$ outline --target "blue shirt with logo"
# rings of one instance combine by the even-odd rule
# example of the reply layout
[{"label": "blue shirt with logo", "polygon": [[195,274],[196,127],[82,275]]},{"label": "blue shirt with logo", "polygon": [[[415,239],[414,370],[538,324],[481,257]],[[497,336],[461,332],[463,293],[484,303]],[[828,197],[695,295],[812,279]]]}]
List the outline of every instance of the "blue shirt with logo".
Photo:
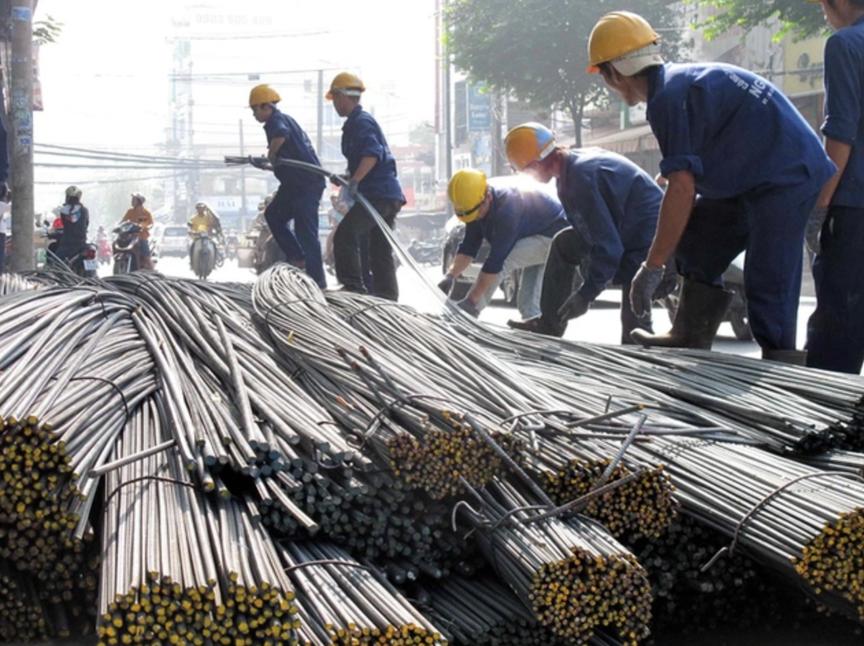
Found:
[{"label": "blue shirt with logo", "polygon": [[644,259],[655,232],[663,192],[653,179],[641,168],[625,157],[599,148],[574,149],[569,153],[562,176],[558,183],[558,194],[571,224],[586,236],[591,244],[590,262],[580,294],[589,301],[594,300],[615,277],[625,255],[638,254],[638,262],[630,263],[635,266]]},{"label": "blue shirt with logo", "polygon": [[[320,162],[307,134],[292,117],[283,113],[274,107],[273,113],[263,126],[269,143],[280,137],[286,139],[278,151],[278,157],[300,161],[320,166]],[[323,177],[305,170],[286,166],[276,166],[274,173],[282,185],[288,189],[291,196],[297,196],[313,194],[320,195],[324,188],[325,182]]]},{"label": "blue shirt with logo", "polygon": [[864,17],[850,26],[839,30],[828,38],[825,47],[825,120],[822,126],[822,132],[827,137],[852,146],[850,157],[832,200],[833,205],[857,208],[864,207]]},{"label": "blue shirt with logo", "polygon": [[359,184],[358,189],[363,196],[370,199],[387,199],[406,203],[397,176],[396,163],[381,129],[372,115],[365,111],[358,104],[349,115],[343,125],[343,132],[341,144],[342,151],[347,160],[349,175],[353,175],[364,157],[374,157],[378,162]]},{"label": "blue shirt with logo", "polygon": [[694,174],[697,192],[706,198],[721,199],[739,196],[750,192],[812,184],[815,194],[837,169],[825,153],[819,138],[788,99],[770,82],[744,69],[726,64],[666,64],[650,70],[647,118],[658,141],[663,157],[660,167],[664,177],[675,171],[687,170]]},{"label": "blue shirt with logo", "polygon": [[526,190],[510,187],[489,187],[493,201],[486,216],[467,224],[464,237],[457,253],[476,257],[484,238],[490,243],[490,252],[482,267],[483,272],[493,274],[500,272],[506,259],[517,242],[521,239],[536,235],[551,237],[568,226],[563,207],[555,198],[539,189]]}]

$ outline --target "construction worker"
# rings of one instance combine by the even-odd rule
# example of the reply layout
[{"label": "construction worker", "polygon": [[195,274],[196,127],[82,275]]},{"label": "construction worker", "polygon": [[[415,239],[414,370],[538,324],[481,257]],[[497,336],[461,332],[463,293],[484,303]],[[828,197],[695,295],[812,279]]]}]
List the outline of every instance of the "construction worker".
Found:
[{"label": "construction worker", "polygon": [[139,226],[141,230],[138,235],[137,254],[138,252],[139,266],[142,269],[153,269],[151,253],[148,241],[150,233],[150,229],[154,223],[153,215],[143,206],[147,199],[140,193],[136,192],[131,194],[131,208],[129,208],[121,220],[125,222],[131,222]]},{"label": "construction worker", "polygon": [[813,266],[818,307],[808,322],[807,366],[856,374],[860,373],[864,362],[864,256],[864,114],[864,0],[822,0],[821,5],[828,23],[836,32],[826,41],[824,58],[825,98],[825,118],[822,128],[827,153],[837,166],[837,172],[822,188],[808,231],[808,245],[816,255]]},{"label": "construction worker", "polygon": [[[333,78],[326,99],[331,100],[338,115],[345,118],[341,146],[343,154],[347,160],[348,193],[353,197],[359,191],[372,205],[392,229],[395,224],[395,219],[405,201],[397,176],[396,163],[381,129],[372,115],[362,109],[360,98],[365,89],[363,81],[351,73],[343,72]],[[376,225],[372,217],[361,204],[355,203],[339,224],[334,235],[334,255],[336,275],[344,290],[366,293],[361,262],[361,246],[364,234],[368,234],[369,265],[371,270],[374,295],[395,301],[399,294],[394,261],[390,244],[385,234]]]},{"label": "construction worker", "polygon": [[765,358],[800,363],[805,355],[795,350],[804,233],[808,216],[824,183],[836,170],[813,131],[787,98],[770,82],[746,70],[727,64],[665,64],[659,50],[659,36],[642,16],[622,10],[604,15],[592,30],[589,40],[589,72],[600,72],[606,84],[631,106],[647,102],[647,116],[663,156],[659,170],[668,179],[654,240],[631,285],[631,304],[637,317],[648,312],[656,286],[663,280],[665,265],[675,259],[684,280],[678,309],[670,333],[656,336],[635,329],[633,338],[646,345],[709,348],[731,298],[721,285],[721,275],[733,259],[746,248],[745,285],[750,325]]},{"label": "construction worker", "polygon": [[[526,123],[512,129],[505,138],[506,154],[515,170],[527,173],[545,184],[555,179],[559,197],[571,226],[556,235],[546,265],[542,291],[541,316],[520,322],[507,322],[514,328],[562,337],[569,320],[585,314],[591,304],[610,283],[615,282],[622,286],[621,322],[622,326],[622,343],[632,343],[630,332],[638,327],[651,332],[651,310],[637,317],[631,309],[629,298],[631,280],[648,253],[656,225],[663,192],[647,173],[625,157],[597,148],[568,150],[556,145],[553,133],[540,123]],[[580,264],[584,267],[582,284],[574,284]]]},{"label": "construction worker", "polygon": [[[250,90],[249,105],[257,122],[263,123],[268,143],[267,156],[280,183],[275,196],[265,210],[265,218],[274,238],[290,263],[303,269],[322,288],[326,287],[326,282],[318,233],[318,210],[325,183],[323,177],[305,170],[277,164],[278,158],[305,162],[317,166],[321,165],[307,134],[294,119],[280,111],[276,106],[282,98],[270,85],[260,84]],[[293,233],[288,226],[293,220]]]},{"label": "construction worker", "polygon": [[543,272],[553,237],[568,225],[560,202],[538,189],[532,190],[489,184],[484,172],[473,169],[461,169],[453,175],[448,186],[448,195],[458,219],[466,224],[465,234],[450,268],[439,286],[448,296],[456,279],[468,268],[478,252],[484,239],[489,242],[490,250],[479,274],[466,297],[458,302],[459,307],[475,317],[487,304],[505,277],[514,270],[522,269],[517,298],[517,309],[526,320],[540,314],[540,288],[543,281]]}]

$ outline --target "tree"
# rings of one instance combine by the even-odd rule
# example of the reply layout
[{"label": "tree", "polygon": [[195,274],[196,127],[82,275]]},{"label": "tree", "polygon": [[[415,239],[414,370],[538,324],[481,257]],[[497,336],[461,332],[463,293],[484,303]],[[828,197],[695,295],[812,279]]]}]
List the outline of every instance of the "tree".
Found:
[{"label": "tree", "polygon": [[[504,93],[510,93],[540,109],[564,109],[570,114],[575,128],[577,145],[581,144],[581,122],[586,105],[607,101],[608,95],[602,79],[585,71],[588,64],[587,41],[592,27],[603,14],[619,8],[619,3],[603,0],[452,0],[447,13],[447,43],[455,65],[465,71],[473,81],[483,83]],[[680,42],[680,33],[671,1],[663,0],[636,0],[629,3],[629,9],[643,15],[663,36],[663,48],[673,58]]]},{"label": "tree", "polygon": [[708,37],[723,33],[735,27],[749,30],[774,18],[779,18],[781,26],[778,36],[783,36],[791,32],[800,37],[809,36],[826,29],[824,17],[819,6],[800,0],[764,0],[760,2],[749,0],[708,0],[708,3],[720,11],[700,25]]}]

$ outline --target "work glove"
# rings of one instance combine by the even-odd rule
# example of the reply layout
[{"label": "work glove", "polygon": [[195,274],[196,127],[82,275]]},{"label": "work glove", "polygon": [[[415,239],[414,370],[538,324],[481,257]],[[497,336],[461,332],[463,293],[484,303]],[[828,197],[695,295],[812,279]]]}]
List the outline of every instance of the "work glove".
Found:
[{"label": "work glove", "polygon": [[655,292],[663,280],[665,271],[665,267],[653,268],[642,262],[631,283],[630,299],[632,311],[636,317],[641,318],[648,316],[651,310],[652,303]]},{"label": "work glove", "polygon": [[665,269],[661,282],[655,291],[653,295],[654,300],[662,299],[668,296],[674,292],[678,285],[678,280],[679,276],[675,262],[668,262]]},{"label": "work glove", "polygon": [[333,185],[339,187],[344,186],[343,182],[338,181],[341,179],[345,182],[350,183],[351,176],[347,173],[342,173],[338,174],[334,174],[330,176],[330,180]]},{"label": "work glove", "polygon": [[466,297],[456,303],[459,308],[471,316],[475,318],[479,316],[480,311],[476,304]]},{"label": "work glove", "polygon": [[820,244],[821,232],[827,215],[828,209],[824,207],[814,207],[809,217],[805,231],[805,239],[807,247],[812,254],[819,254],[821,251],[821,242]]},{"label": "work glove", "polygon": [[438,283],[438,287],[444,294],[449,296],[456,278],[448,274]]},{"label": "work glove", "polygon": [[268,158],[263,156],[249,156],[249,163],[253,166],[260,169],[269,169],[270,165]]},{"label": "work glove", "polygon": [[588,300],[577,291],[572,293],[559,308],[557,314],[561,320],[566,321],[580,317],[588,311],[590,304]]},{"label": "work glove", "polygon": [[355,180],[350,179],[346,189],[351,198],[355,198],[356,199],[358,191],[359,182]]}]

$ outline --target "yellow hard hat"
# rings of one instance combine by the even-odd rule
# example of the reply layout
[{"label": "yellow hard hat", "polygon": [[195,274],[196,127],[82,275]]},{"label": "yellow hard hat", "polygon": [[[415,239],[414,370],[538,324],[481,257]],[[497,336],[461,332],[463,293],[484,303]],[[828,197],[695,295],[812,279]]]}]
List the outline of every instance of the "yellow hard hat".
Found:
[{"label": "yellow hard hat", "polygon": [[553,132],[542,124],[534,122],[527,122],[511,129],[507,134],[504,140],[507,158],[516,170],[521,171],[532,162],[544,160],[555,148],[556,144]]},{"label": "yellow hard hat", "polygon": [[348,72],[341,72],[335,76],[331,82],[330,88],[326,95],[327,100],[332,100],[335,91],[349,96],[359,96],[365,91],[365,87],[361,79],[357,76]]},{"label": "yellow hard hat", "polygon": [[259,84],[250,90],[249,101],[250,108],[256,105],[278,103],[281,99],[280,95],[271,87],[266,84]]},{"label": "yellow hard hat", "polygon": [[596,24],[589,35],[588,50],[590,66],[586,69],[590,74],[599,72],[599,64],[610,62],[643,49],[659,41],[660,37],[646,20],[638,14],[626,11],[616,11],[605,14]]},{"label": "yellow hard hat", "polygon": [[448,185],[448,197],[453,204],[455,213],[458,219],[464,223],[469,223],[477,219],[479,215],[479,210],[486,196],[487,190],[487,179],[485,173],[479,170],[467,168],[458,171],[452,176]]}]

